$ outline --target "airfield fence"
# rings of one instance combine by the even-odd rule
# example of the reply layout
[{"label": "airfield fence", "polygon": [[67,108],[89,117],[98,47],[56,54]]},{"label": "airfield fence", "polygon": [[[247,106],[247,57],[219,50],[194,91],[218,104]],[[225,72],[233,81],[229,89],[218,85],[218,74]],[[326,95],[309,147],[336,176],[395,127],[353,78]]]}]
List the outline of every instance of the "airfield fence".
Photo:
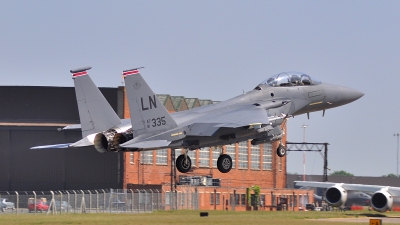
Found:
[{"label": "airfield fence", "polygon": [[[14,203],[15,209],[8,209],[0,213],[9,214],[34,214],[38,213],[57,214],[88,213],[144,213],[159,210],[186,209],[198,209],[199,205],[199,195],[196,190],[189,189],[176,192],[172,192],[154,189],[103,189],[101,190],[82,190],[60,191],[32,191],[0,192],[0,198],[4,198]],[[48,208],[44,210],[38,205],[41,201],[45,202]]]}]

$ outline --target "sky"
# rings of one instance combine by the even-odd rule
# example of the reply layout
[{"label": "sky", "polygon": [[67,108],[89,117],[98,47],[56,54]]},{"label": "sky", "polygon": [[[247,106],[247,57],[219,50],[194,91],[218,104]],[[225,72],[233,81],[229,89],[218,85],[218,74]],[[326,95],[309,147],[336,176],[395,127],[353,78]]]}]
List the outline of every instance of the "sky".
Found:
[{"label": "sky", "polygon": [[[400,82],[400,1],[373,1],[369,0],[335,1],[306,0],[302,1],[256,1],[220,0],[182,1],[178,0],[164,1],[127,1],[83,0],[55,1],[49,0],[35,1],[3,0],[0,9],[0,69],[1,85],[36,86],[74,86],[69,70],[85,66],[94,67],[88,73],[99,87],[115,87],[123,85],[121,75],[122,70],[145,66],[142,74],[155,93],[223,101],[253,89],[259,83],[272,75],[285,71],[299,71],[325,82],[353,88],[366,94],[360,99],[347,105],[326,111],[325,116],[320,112],[311,113],[309,120],[305,114],[288,120],[287,138],[292,142],[303,142],[303,124],[308,125],[305,131],[306,142],[329,142],[328,157],[329,173],[344,170],[357,176],[380,176],[392,173],[397,175],[397,138],[393,135],[400,132],[399,86]],[[306,174],[323,174],[323,160],[318,152],[306,152]],[[303,174],[303,156],[301,152],[289,152],[287,157],[289,173]]]}]

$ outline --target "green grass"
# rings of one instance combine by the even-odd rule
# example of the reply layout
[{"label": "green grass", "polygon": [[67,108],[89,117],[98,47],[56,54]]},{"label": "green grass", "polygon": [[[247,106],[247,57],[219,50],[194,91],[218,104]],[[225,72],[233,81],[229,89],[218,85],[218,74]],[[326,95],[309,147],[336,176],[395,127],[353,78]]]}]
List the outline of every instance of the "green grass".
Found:
[{"label": "green grass", "polygon": [[358,223],[334,221],[330,222],[314,220],[309,219],[332,218],[356,218],[365,217],[367,213],[377,216],[400,217],[400,212],[377,213],[368,211],[344,212],[292,212],[288,211],[282,212],[270,212],[266,211],[244,212],[218,211],[209,211],[209,217],[200,217],[200,211],[190,211],[180,210],[178,211],[159,211],[151,213],[133,214],[71,214],[67,215],[25,214],[14,215],[6,214],[0,214],[0,224],[15,225],[27,224],[32,225],[67,225],[71,224],[98,225],[107,225],[144,224],[148,225],[163,224],[208,224],[250,225],[253,224],[286,224],[290,225],[315,224],[329,224],[331,225],[356,224]]}]

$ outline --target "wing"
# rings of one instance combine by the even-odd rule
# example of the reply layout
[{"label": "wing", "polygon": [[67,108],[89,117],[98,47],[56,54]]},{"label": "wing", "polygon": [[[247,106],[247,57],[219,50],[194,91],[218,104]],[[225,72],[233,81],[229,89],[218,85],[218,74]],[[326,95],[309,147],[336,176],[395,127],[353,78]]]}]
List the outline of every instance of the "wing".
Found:
[{"label": "wing", "polygon": [[223,127],[228,128],[236,128],[246,126],[250,126],[256,124],[269,124],[268,113],[263,109],[256,109],[252,108],[248,109],[242,108],[230,112],[224,113],[210,113],[206,116],[202,118],[195,123],[191,125],[191,128],[187,135],[194,136],[212,136],[218,129]]},{"label": "wing", "polygon": [[235,128],[244,126],[248,126],[254,124],[267,124],[269,123],[267,111],[263,109],[259,109],[251,108],[250,109],[242,108],[243,109],[238,109],[234,111],[229,112],[214,116],[212,115],[211,114],[209,118],[206,119],[207,123],[212,123],[217,124],[213,126],[216,127],[222,127]]},{"label": "wing", "polygon": [[122,144],[121,147],[130,148],[148,149],[152,149],[163,148],[168,147],[168,146],[171,142],[172,141],[164,140],[151,140],[147,141],[143,141],[135,143],[129,144],[131,143]]},{"label": "wing", "polygon": [[218,129],[223,127],[228,128],[235,128],[249,126],[264,125],[272,123],[270,120],[282,119],[284,115],[274,116],[270,118],[267,112],[268,109],[277,108],[287,104],[291,102],[291,101],[287,99],[276,101],[266,101],[262,102],[249,106],[243,106],[236,109],[231,110],[230,108],[215,112],[208,112],[206,116],[199,118],[195,123],[191,125],[191,129],[187,135],[198,136],[212,136]]},{"label": "wing", "polygon": [[356,191],[371,192],[375,192],[383,190],[387,191],[389,193],[393,196],[400,196],[400,187],[381,186],[377,185],[352,184],[344,183],[323,182],[302,181],[295,181],[295,185],[298,186],[310,187],[325,188],[329,188],[334,186],[337,187],[341,187],[349,191]]}]

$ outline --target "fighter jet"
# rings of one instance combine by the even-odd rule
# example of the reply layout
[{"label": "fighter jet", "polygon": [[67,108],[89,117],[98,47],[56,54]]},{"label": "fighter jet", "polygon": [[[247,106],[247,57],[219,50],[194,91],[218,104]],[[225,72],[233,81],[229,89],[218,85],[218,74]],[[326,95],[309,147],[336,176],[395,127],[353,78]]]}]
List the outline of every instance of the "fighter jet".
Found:
[{"label": "fighter jet", "polygon": [[[97,92],[85,89],[88,82],[81,82],[82,90],[87,92],[84,96],[91,96],[92,100],[81,100],[80,107],[78,95],[84,95],[77,92],[77,96],[83,135],[83,139],[75,143],[62,145],[64,147],[76,147],[93,144],[98,151],[143,151],[169,148],[174,149],[184,149],[184,153],[177,158],[176,163],[178,171],[185,173],[191,170],[191,161],[187,151],[208,147],[219,146],[253,139],[250,144],[254,145],[281,140],[284,134],[282,127],[288,118],[302,114],[318,111],[323,111],[324,116],[325,110],[347,104],[358,99],[364,95],[362,92],[346,87],[323,83],[306,74],[298,72],[284,72],[270,77],[259,84],[252,90],[236,97],[219,103],[170,114],[157,97],[143,78],[138,68],[123,71],[129,107],[131,116],[130,123],[125,120],[120,120],[113,116],[114,112],[103,110],[107,104],[96,99],[101,98]],[[232,158],[223,152],[219,147],[220,155],[217,161],[217,167],[220,172],[226,173],[232,169]],[[74,77],[76,90],[79,77],[84,76],[88,79],[87,72],[88,68],[70,70]],[[281,142],[276,150],[278,157],[284,157],[286,153],[286,148]],[[96,115],[87,112],[95,109],[101,112]],[[108,122],[98,126],[104,118]],[[48,146],[39,146],[38,148],[44,148]],[[97,101],[102,103],[97,105]]]},{"label": "fighter jet", "polygon": [[[374,185],[353,184],[341,183],[324,182],[302,181],[295,181],[295,186],[326,188],[324,195],[324,197],[328,204],[332,206],[337,207],[345,205],[350,205],[351,202],[346,203],[352,199],[357,198],[363,202],[363,204],[371,204],[371,207],[376,211],[381,212],[385,212],[392,209],[393,205],[394,197],[400,196],[400,187],[394,187]],[[370,197],[366,194],[361,192],[370,192],[374,194]]]}]

